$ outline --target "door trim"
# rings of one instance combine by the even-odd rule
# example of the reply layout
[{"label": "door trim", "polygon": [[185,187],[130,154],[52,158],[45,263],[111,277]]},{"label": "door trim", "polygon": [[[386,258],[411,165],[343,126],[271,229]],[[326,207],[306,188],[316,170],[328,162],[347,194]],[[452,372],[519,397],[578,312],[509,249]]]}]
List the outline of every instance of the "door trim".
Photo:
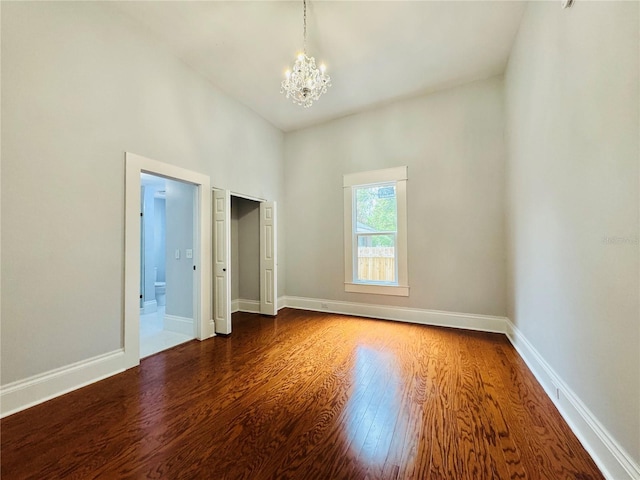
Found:
[{"label": "door trim", "polygon": [[[244,199],[249,200],[260,203],[266,201],[265,199],[248,195],[243,194],[232,191],[230,191],[230,196],[231,196]],[[213,189],[216,190],[216,188]]]},{"label": "door trim", "polygon": [[197,187],[195,209],[198,221],[194,223],[194,256],[193,261],[199,274],[194,276],[194,323],[196,327],[196,336],[200,341],[215,335],[209,324],[210,315],[211,257],[211,195],[210,180],[208,176],[173,165],[164,163],[135,154],[126,151],[125,156],[125,253],[124,312],[124,352],[128,368],[140,364],[139,334],[140,312],[139,303],[140,267],[140,173],[147,173],[193,184]]}]

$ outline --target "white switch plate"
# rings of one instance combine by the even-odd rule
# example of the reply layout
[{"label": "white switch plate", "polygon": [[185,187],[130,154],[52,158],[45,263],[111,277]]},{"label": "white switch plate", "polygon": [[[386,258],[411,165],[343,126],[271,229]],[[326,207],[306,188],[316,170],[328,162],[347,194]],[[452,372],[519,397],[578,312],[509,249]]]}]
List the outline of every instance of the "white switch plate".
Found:
[{"label": "white switch plate", "polygon": [[186,249],[185,253],[186,257],[186,258],[190,259],[193,258],[193,253],[192,249]]},{"label": "white switch plate", "polygon": [[177,249],[175,251],[175,259],[180,259],[180,251],[181,250]]}]

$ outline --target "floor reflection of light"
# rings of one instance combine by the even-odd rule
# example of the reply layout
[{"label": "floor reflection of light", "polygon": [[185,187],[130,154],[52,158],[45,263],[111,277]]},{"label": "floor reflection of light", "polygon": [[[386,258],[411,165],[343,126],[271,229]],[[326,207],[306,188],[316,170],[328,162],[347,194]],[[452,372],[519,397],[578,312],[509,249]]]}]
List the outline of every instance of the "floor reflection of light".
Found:
[{"label": "floor reflection of light", "polygon": [[398,393],[400,378],[394,355],[387,351],[383,351],[367,346],[357,346],[353,371],[353,389],[346,408],[346,427],[351,453],[370,466],[381,465],[385,463],[393,434],[400,414],[400,401]]}]

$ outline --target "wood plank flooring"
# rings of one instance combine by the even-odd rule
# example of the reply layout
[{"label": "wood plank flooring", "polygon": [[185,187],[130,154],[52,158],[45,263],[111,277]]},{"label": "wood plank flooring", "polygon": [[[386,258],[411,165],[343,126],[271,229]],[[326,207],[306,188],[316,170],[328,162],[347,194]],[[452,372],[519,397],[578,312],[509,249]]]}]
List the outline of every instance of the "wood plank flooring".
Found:
[{"label": "wood plank flooring", "polygon": [[436,479],[459,480],[504,479],[584,480],[604,478],[504,336],[284,309],[277,318],[246,314],[234,314],[232,336],[200,342],[194,341],[143,360],[136,368],[1,420],[1,479],[253,479]]}]

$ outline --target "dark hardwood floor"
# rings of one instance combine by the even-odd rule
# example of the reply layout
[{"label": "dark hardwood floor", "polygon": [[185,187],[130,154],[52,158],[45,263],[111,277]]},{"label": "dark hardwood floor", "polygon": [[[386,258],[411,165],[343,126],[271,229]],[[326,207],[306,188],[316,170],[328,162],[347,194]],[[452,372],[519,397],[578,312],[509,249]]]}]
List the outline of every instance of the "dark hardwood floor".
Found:
[{"label": "dark hardwood floor", "polygon": [[463,480],[494,479],[603,479],[602,475],[504,336],[284,309],[276,319],[248,314],[234,314],[234,332],[230,337],[190,342],[146,359],[136,368],[1,420],[1,479],[120,478],[195,479],[440,479]]}]

